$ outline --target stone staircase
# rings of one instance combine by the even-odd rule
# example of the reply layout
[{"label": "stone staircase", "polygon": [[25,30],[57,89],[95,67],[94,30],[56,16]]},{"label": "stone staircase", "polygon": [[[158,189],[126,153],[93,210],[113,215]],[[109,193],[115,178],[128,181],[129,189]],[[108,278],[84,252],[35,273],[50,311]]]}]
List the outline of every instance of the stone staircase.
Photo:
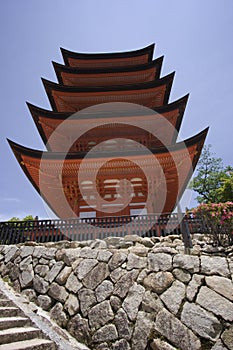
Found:
[{"label": "stone staircase", "polygon": [[23,349],[28,350],[57,350],[55,343],[46,338],[40,329],[33,325],[30,319],[26,317],[22,310],[15,305],[12,301],[8,299],[4,293],[0,292],[0,350],[19,350]]}]

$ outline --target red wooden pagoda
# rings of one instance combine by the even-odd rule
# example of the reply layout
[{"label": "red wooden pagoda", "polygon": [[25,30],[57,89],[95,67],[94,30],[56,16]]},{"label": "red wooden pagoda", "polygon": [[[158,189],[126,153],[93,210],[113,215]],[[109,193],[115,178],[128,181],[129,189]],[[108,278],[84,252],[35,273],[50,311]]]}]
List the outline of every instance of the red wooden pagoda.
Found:
[{"label": "red wooden pagoda", "polygon": [[[188,95],[169,104],[169,99],[174,73],[161,78],[160,75],[163,58],[153,59],[154,44],[140,50],[121,53],[91,54],[76,53],[61,49],[65,65],[53,63],[59,84],[44,80],[43,81],[52,109],[48,111],[29,104],[28,106],[37,128],[48,151],[44,152],[30,149],[9,141],[15,155],[29,180],[59,218],[69,218],[79,216],[92,215],[97,217],[127,215],[133,214],[143,209],[148,213],[168,213],[172,212],[183,193],[197,163],[207,133],[207,129],[183,142],[176,142],[187,101]],[[129,182],[121,181],[125,179]]]}]

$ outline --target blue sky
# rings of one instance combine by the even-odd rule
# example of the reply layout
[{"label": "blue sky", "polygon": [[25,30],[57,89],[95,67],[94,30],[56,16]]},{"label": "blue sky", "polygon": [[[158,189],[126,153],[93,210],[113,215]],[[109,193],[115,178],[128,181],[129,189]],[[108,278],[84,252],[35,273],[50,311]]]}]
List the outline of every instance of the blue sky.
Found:
[{"label": "blue sky", "polygon": [[216,156],[223,158],[225,165],[233,165],[232,155],[233,143],[233,114],[232,110],[233,90],[233,0],[159,0],[120,0],[116,1],[110,0],[7,0],[0,3],[1,67],[1,87],[0,170],[0,221],[14,216],[23,217],[28,214],[37,215],[41,218],[47,217],[43,202],[21,170],[7,143],[6,137],[29,148],[43,149],[42,142],[25,103],[27,101],[40,107],[50,109],[49,103],[40,79],[42,77],[56,82],[51,60],[63,63],[59,47],[78,52],[110,52],[134,50],[156,42],[155,58],[164,55],[162,75],[175,71],[176,73],[170,98],[170,102],[190,92],[190,96],[183,121],[180,135],[183,140],[210,126],[207,143],[212,144]]}]

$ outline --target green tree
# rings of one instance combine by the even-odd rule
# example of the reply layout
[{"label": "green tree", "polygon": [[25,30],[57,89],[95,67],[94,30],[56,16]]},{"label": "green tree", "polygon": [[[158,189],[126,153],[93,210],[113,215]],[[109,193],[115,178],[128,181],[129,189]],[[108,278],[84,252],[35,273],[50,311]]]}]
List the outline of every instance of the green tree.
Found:
[{"label": "green tree", "polygon": [[36,219],[31,215],[28,215],[26,216],[22,219],[21,219],[17,217],[13,217],[7,221],[11,222],[24,221],[31,221]]},{"label": "green tree", "polygon": [[204,146],[200,159],[197,166],[197,176],[194,177],[191,183],[191,187],[198,193],[197,200],[200,203],[216,203],[229,201],[233,201],[233,168],[229,166],[225,167],[223,166],[223,162],[221,158],[216,158],[213,152],[211,152],[211,145],[207,145],[209,146]]}]

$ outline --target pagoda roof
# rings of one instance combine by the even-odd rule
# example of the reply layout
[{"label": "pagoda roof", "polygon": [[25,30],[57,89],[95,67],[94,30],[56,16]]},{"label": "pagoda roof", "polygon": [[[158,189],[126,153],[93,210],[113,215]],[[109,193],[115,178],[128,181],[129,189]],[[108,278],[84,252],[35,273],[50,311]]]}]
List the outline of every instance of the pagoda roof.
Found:
[{"label": "pagoda roof", "polygon": [[[163,212],[171,212],[174,208],[178,198],[180,198],[190,179],[199,158],[208,131],[208,127],[205,130],[183,142],[176,143],[168,148],[164,147],[159,147],[155,149],[150,149],[152,154],[145,153],[144,149],[133,151],[111,152],[112,163],[101,170],[101,164],[107,164],[109,157],[109,153],[101,152],[92,153],[92,157],[86,160],[87,164],[85,168],[87,179],[89,174],[98,166],[99,172],[99,177],[103,176],[104,178],[121,177],[126,178],[136,174],[131,170],[133,163],[141,164],[140,169],[150,168],[155,156],[166,177],[167,189],[167,195],[164,207]],[[11,147],[21,167],[35,188],[56,214],[60,217],[72,217],[71,211],[66,211],[62,205],[63,189],[67,196],[67,200],[72,207],[73,203],[79,192],[77,182],[79,167],[87,152],[71,153],[65,154],[61,152],[44,152],[27,148],[8,140]],[[117,168],[119,171],[112,173],[111,170]],[[156,174],[152,173],[151,175],[156,179]],[[129,165],[129,156],[131,163]],[[155,171],[152,165],[153,172]]]},{"label": "pagoda roof", "polygon": [[167,103],[168,101],[175,73],[174,72],[166,76],[148,83],[135,84],[126,86],[124,85],[104,87],[83,87],[65,86],[43,79],[42,80],[52,108],[54,111],[63,112],[74,112],[93,105],[110,102],[127,102],[140,104],[150,108],[151,107],[159,107]]},{"label": "pagoda roof", "polygon": [[29,109],[37,128],[44,143],[50,151],[52,150],[57,151],[48,142],[51,135],[59,125],[69,118],[69,124],[73,130],[77,130],[79,124],[88,120],[88,125],[94,121],[102,120],[104,122],[115,123],[116,121],[121,124],[121,119],[126,120],[129,118],[129,125],[130,123],[130,118],[136,118],[140,117],[141,119],[147,121],[149,117],[150,119],[159,114],[160,114],[164,117],[174,126],[173,135],[170,135],[170,143],[176,142],[176,134],[175,130],[179,131],[189,94],[180,99],[164,106],[152,109],[146,108],[140,105],[134,106],[137,108],[128,108],[124,110],[125,104],[120,103],[121,109],[111,109],[107,112],[103,109],[97,110],[94,106],[78,112],[78,115],[70,113],[49,111],[35,106],[29,103],[27,103]]},{"label": "pagoda roof", "polygon": [[148,46],[141,49],[130,51],[125,52],[105,53],[79,53],[67,50],[68,49],[61,48],[61,51],[65,64],[69,66],[74,66],[82,68],[86,68],[95,67],[95,68],[119,66],[130,66],[135,65],[144,64],[151,61],[153,56],[154,48],[154,44]]},{"label": "pagoda roof", "polygon": [[89,69],[85,69],[63,65],[52,61],[59,83],[61,84],[73,86],[105,86],[125,84],[145,83],[153,80],[159,78],[163,61],[163,57],[160,57],[155,60],[151,62],[144,64],[136,66],[122,67],[112,67],[96,68],[90,67]]}]

